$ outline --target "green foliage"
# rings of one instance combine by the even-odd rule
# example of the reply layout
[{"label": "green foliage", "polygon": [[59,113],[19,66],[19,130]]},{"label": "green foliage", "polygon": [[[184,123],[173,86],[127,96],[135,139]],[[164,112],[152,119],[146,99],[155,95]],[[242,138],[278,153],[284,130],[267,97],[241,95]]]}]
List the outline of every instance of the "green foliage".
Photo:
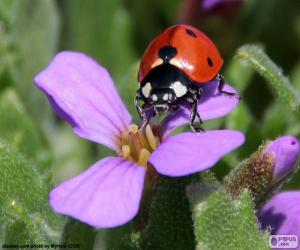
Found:
[{"label": "green foliage", "polygon": [[121,84],[118,85],[118,89],[123,101],[127,104],[128,111],[129,110],[136,122],[138,121],[139,117],[136,111],[136,108],[134,104],[134,100],[138,87],[137,78],[139,66],[139,62],[137,62],[131,66],[128,71],[120,82]]},{"label": "green foliage", "polygon": [[6,140],[17,150],[22,152],[29,157],[35,159],[38,163],[38,169],[42,171],[49,165],[50,156],[46,147],[44,149],[43,140],[39,131],[35,125],[30,118],[29,114],[26,111],[14,90],[10,89],[3,92],[0,96],[0,137]]},{"label": "green foliage", "polygon": [[[291,80],[294,84],[297,90],[300,91],[300,62],[298,62],[292,70],[291,75]],[[300,20],[299,22],[299,28],[300,26]]]},{"label": "green foliage", "polygon": [[57,241],[59,238],[59,231],[61,223],[60,218],[51,212],[48,203],[49,181],[45,177],[41,177],[35,169],[34,164],[21,154],[7,144],[0,141],[0,205],[0,225],[1,237],[0,242],[11,243],[16,243],[16,239],[20,243],[40,243]]},{"label": "green foliage", "polygon": [[238,50],[236,56],[240,59],[250,64],[250,66],[254,68],[259,74],[265,78],[281,100],[286,104],[289,109],[296,112],[300,112],[300,98],[299,94],[293,87],[289,81],[287,77],[284,76],[281,69],[266,55],[262,49],[256,46],[252,45],[245,45]]},{"label": "green foliage", "polygon": [[227,64],[225,73],[226,77],[226,82],[227,82],[231,85],[236,87],[238,92],[242,94],[248,85],[251,84],[251,80],[253,76],[254,71],[250,68],[243,64],[242,64],[234,58]]},{"label": "green foliage", "polygon": [[141,249],[145,250],[148,249],[158,249],[162,250],[167,249],[179,250],[186,249],[184,250],[194,249],[194,238],[192,226],[192,221],[188,199],[185,194],[185,188],[191,181],[191,177],[179,178],[174,178],[160,177],[160,181],[157,188],[150,212],[149,223],[145,229],[141,236]]},{"label": "green foliage", "polygon": [[113,74],[116,84],[123,76],[134,61],[134,50],[132,46],[131,27],[131,21],[126,10],[122,5],[120,0],[103,1],[93,0],[84,2],[80,0],[68,0],[63,3],[67,18],[66,27],[67,31],[63,45],[69,49],[81,51],[97,59],[100,64],[109,69],[109,71]]},{"label": "green foliage", "polygon": [[[195,249],[195,244],[200,249],[267,249],[267,234],[259,231],[254,207],[242,181],[238,183],[242,188],[238,189],[236,184],[241,174],[256,179],[248,189],[261,187],[257,174],[252,171],[240,171],[240,167],[233,169],[259,147],[261,141],[288,134],[300,137],[300,97],[300,65],[299,56],[300,30],[299,1],[262,1],[258,0],[244,1],[242,7],[234,10],[218,8],[208,11],[201,9],[201,0],[196,6],[195,1],[165,0],[142,1],[138,0],[86,0],[0,0],[0,243],[81,243],[81,249],[135,250],[142,249]],[[193,177],[181,178],[171,178],[161,177],[153,196],[152,205],[142,213],[150,219],[141,222],[139,216],[131,223],[115,229],[97,230],[73,219],[68,218],[64,228],[62,218],[51,212],[48,203],[48,194],[52,187],[51,181],[58,183],[79,173],[97,160],[114,153],[108,149],[77,137],[68,126],[55,116],[46,98],[33,84],[33,78],[41,70],[47,66],[58,50],[75,50],[88,54],[109,70],[125,103],[137,123],[139,118],[134,106],[133,100],[138,87],[137,76],[140,58],[150,40],[168,26],[172,25],[180,20],[192,24],[208,34],[217,45],[224,59],[224,77],[228,83],[237,89],[242,98],[237,108],[227,117],[203,123],[206,129],[233,129],[242,131],[247,137],[245,145],[222,160],[212,171],[220,182],[226,175],[225,184],[230,179],[232,188],[236,188],[235,200],[230,199],[221,187],[212,188],[202,185],[189,188],[190,204],[185,191]],[[299,189],[300,172],[298,171],[284,188]],[[267,51],[268,57],[261,48],[244,43],[258,43]],[[206,183],[211,178],[202,173],[202,181]],[[238,46],[242,46],[234,58],[233,54]],[[288,74],[291,82],[282,74],[283,70]],[[182,128],[175,131],[182,133]]]},{"label": "green foliage", "polygon": [[61,240],[61,244],[67,243],[78,244],[80,245],[74,249],[80,249],[85,250],[92,249],[93,247],[96,235],[96,230],[93,228],[87,225],[73,219],[69,218],[65,224],[63,234]]},{"label": "green foliage", "polygon": [[255,153],[252,154],[249,158],[244,160],[227,175],[224,179],[224,187],[227,193],[233,198],[237,198],[243,191],[247,189],[255,203],[256,207],[261,204],[262,200],[264,203],[266,199],[263,199],[270,190],[271,187],[274,183],[273,176],[274,158],[273,154],[269,153],[265,153],[265,148],[270,144],[269,140],[260,146]]},{"label": "green foliage", "polygon": [[0,13],[7,17],[4,23],[4,36],[8,39],[8,43],[5,56],[9,55],[13,57],[14,63],[9,63],[9,71],[15,85],[26,106],[35,119],[41,122],[51,115],[50,110],[44,98],[33,84],[33,79],[36,74],[48,64],[54,53],[58,42],[59,22],[59,18],[54,1],[42,0],[26,0],[22,1],[12,1],[1,6]]},{"label": "green foliage", "polygon": [[197,241],[197,249],[202,250],[212,249],[225,250],[229,249],[236,250],[240,249],[247,250],[255,249],[259,250],[268,249],[268,234],[259,232],[257,221],[253,208],[252,200],[247,192],[243,192],[238,200],[232,200],[221,190],[215,186],[209,186],[196,184],[189,187],[188,192],[193,208],[195,234]]},{"label": "green foliage", "polygon": [[92,149],[93,143],[78,137],[73,132],[68,124],[64,124],[61,126],[52,128],[51,132],[52,136],[49,140],[49,143],[53,151],[55,158],[52,165],[54,183],[58,183],[77,174],[78,174],[88,167],[92,165],[95,161],[99,160],[99,156],[94,156],[91,149]]}]

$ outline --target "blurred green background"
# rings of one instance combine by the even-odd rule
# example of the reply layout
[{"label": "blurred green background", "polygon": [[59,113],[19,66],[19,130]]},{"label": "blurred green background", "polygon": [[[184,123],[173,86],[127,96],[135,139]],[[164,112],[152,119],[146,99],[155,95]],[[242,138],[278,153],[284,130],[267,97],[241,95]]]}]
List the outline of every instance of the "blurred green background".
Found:
[{"label": "blurred green background", "polygon": [[[111,152],[105,148],[81,139],[74,135],[69,126],[58,118],[52,111],[45,97],[34,85],[32,79],[40,71],[45,68],[57,52],[63,50],[74,50],[83,52],[94,58],[110,72],[129,110],[137,118],[133,102],[133,98],[138,87],[136,78],[139,61],[148,43],[168,26],[178,23],[187,23],[199,28],[215,42],[225,60],[222,72],[227,82],[236,88],[242,96],[242,100],[237,109],[226,117],[204,123],[205,129],[220,128],[237,129],[245,133],[247,140],[244,146],[220,162],[213,170],[220,179],[242,159],[253,153],[263,140],[276,138],[281,135],[290,134],[300,138],[300,114],[288,110],[284,103],[280,101],[268,83],[248,66],[235,57],[236,50],[242,45],[252,43],[260,45],[274,62],[281,67],[296,89],[300,92],[300,0],[230,0],[209,10],[204,10],[201,0],[87,0],[0,0],[0,170],[0,203],[2,207],[0,215],[0,239],[11,240],[11,232],[20,232],[13,235],[22,241],[27,237],[47,237],[39,235],[41,225],[44,229],[44,235],[51,235],[51,239],[58,240],[62,218],[52,214],[47,205],[47,197],[50,186],[78,173],[89,166],[95,161]],[[295,174],[285,188],[300,188],[300,174]],[[79,229],[91,239],[85,249],[91,249],[95,239],[96,232],[89,234],[89,228]],[[32,195],[36,195],[34,204],[27,206],[33,199]],[[25,196],[15,202],[14,197]],[[25,166],[23,171],[19,171],[19,166]],[[96,239],[100,242],[102,236],[98,235]]]}]

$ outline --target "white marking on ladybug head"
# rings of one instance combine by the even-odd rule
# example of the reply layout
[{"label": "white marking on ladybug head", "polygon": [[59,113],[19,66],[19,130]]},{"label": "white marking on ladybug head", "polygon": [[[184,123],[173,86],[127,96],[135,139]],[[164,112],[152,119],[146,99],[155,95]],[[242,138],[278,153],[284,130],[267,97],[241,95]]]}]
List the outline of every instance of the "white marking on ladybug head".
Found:
[{"label": "white marking on ladybug head", "polygon": [[167,93],[163,95],[163,100],[166,101],[168,100],[168,93]]},{"label": "white marking on ladybug head", "polygon": [[158,99],[157,95],[153,94],[155,95],[152,95],[152,100],[156,102]]},{"label": "white marking on ladybug head", "polygon": [[144,97],[148,98],[150,95],[151,90],[152,90],[151,84],[152,83],[148,82],[142,87],[142,93],[144,96]]},{"label": "white marking on ladybug head", "polygon": [[157,58],[151,66],[151,68],[153,68],[162,64],[163,64],[163,60],[160,58],[158,58],[158,60]]},{"label": "white marking on ladybug head", "polygon": [[187,87],[180,82],[181,81],[178,81],[174,82],[171,86],[171,88],[174,90],[176,97],[180,97],[184,96],[187,92]]}]

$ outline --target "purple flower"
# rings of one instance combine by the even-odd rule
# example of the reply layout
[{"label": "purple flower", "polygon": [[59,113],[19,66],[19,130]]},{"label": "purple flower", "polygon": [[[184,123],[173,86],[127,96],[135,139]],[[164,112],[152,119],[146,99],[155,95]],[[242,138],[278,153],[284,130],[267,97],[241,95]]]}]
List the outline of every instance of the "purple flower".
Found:
[{"label": "purple flower", "polygon": [[[300,238],[300,192],[296,191],[290,191],[288,192],[282,192],[276,195],[264,205],[259,215],[259,220],[261,223],[261,228],[264,230],[268,229],[271,230],[271,234],[291,234],[296,235]],[[267,146],[265,153],[271,153],[274,159],[273,178],[273,182],[275,183],[279,182],[289,175],[294,169],[297,164],[300,153],[300,145],[296,138],[292,136],[283,136],[274,141]],[[300,249],[300,246],[296,249]]]},{"label": "purple flower", "polygon": [[[237,131],[223,130],[209,131],[200,134],[194,133],[184,133],[171,137],[167,137],[174,128],[188,122],[184,116],[186,111],[184,109],[175,115],[165,120],[160,127],[147,125],[145,130],[139,131],[137,126],[132,123],[132,118],[119,96],[109,73],[92,59],[83,54],[75,52],[63,52],[58,54],[46,69],[36,76],[35,81],[37,85],[47,96],[55,111],[72,126],[74,132],[81,137],[106,146],[116,151],[119,156],[105,158],[97,162],[81,174],[66,181],[55,188],[50,194],[50,203],[53,209],[58,213],[69,215],[79,220],[96,227],[114,227],[126,223],[137,214],[144,186],[145,175],[153,171],[148,170],[155,168],[158,173],[170,176],[181,176],[190,174],[210,168],[223,156],[227,154],[242,144],[244,140],[243,134]],[[218,93],[217,88],[217,81],[204,85],[204,95],[200,102],[199,110],[203,119],[210,119],[222,116],[230,112],[237,104],[237,100]],[[226,86],[228,91],[234,91],[231,87]],[[178,115],[183,115],[179,120]]]},{"label": "purple flower", "polygon": [[222,6],[234,5],[241,2],[241,0],[202,0],[202,2],[200,1],[201,4],[203,9],[207,11],[211,11],[214,8]]},{"label": "purple flower", "polygon": [[284,136],[275,140],[268,145],[265,150],[265,154],[270,154],[274,161],[273,164],[273,174],[272,183],[278,183],[290,174],[294,169],[296,167],[300,152],[300,146],[296,138],[292,136]]},{"label": "purple flower", "polygon": [[220,4],[223,4],[221,3],[225,1],[223,0],[203,0],[201,4],[203,9],[206,10],[210,10],[216,6]]},{"label": "purple flower", "polygon": [[[271,234],[284,235],[297,235],[300,240],[300,191],[290,191],[288,192],[282,192],[276,195],[263,207],[261,212],[259,216],[259,220],[261,224],[261,228],[264,230],[271,230]],[[300,243],[297,249],[300,250]]]},{"label": "purple flower", "polygon": [[217,16],[223,19],[227,23],[233,23],[240,11],[243,1],[241,0],[185,0],[182,5],[180,9],[180,13],[178,23],[186,23],[193,24],[194,26],[200,23],[207,22],[212,18]]}]

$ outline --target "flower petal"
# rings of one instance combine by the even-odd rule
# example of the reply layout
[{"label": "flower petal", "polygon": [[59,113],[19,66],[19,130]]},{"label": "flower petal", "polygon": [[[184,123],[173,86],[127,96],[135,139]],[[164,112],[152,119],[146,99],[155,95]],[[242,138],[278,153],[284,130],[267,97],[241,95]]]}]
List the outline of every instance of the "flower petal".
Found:
[{"label": "flower petal", "polygon": [[141,197],[143,191],[144,177],[146,170],[132,162],[120,157],[109,157],[97,162],[83,173],[64,182],[55,188],[50,194],[49,200],[51,205],[55,212],[71,216],[79,220],[92,226],[104,228],[113,227],[126,223],[130,220],[137,214]]},{"label": "flower petal", "polygon": [[271,153],[273,154],[275,158],[273,174],[273,180],[275,183],[280,181],[291,173],[297,165],[296,163],[297,163],[299,157],[300,151],[300,147],[299,142],[298,142],[296,137],[292,136],[283,136],[270,143],[270,145],[266,148],[265,152],[267,153]]},{"label": "flower petal", "polygon": [[[290,234],[296,235],[300,238],[300,216],[299,218],[300,210],[300,191],[292,191],[290,192],[282,192],[274,196],[263,208],[260,213],[259,220],[261,223],[261,227],[265,230],[271,228],[271,234],[279,234],[292,235]],[[296,249],[300,249],[300,247]]]},{"label": "flower petal", "polygon": [[[219,92],[218,87],[219,82],[215,80],[202,84],[203,94],[199,101],[198,110],[202,120],[208,120],[224,116],[229,113],[235,108],[239,101],[237,98],[230,97],[226,95]],[[184,106],[177,111],[167,116],[160,126],[160,133],[168,135],[175,129],[178,127],[189,123],[191,108],[187,106]],[[224,90],[233,93],[237,93],[235,89],[228,85],[225,85]]]},{"label": "flower petal", "polygon": [[148,161],[153,165],[160,174],[171,176],[182,176],[205,170],[216,164],[219,159],[241,145],[244,141],[244,136],[241,132],[228,130],[217,130],[213,131],[209,131],[202,133],[183,133],[172,137],[168,137],[152,154]]},{"label": "flower petal", "polygon": [[217,5],[223,2],[223,0],[203,0],[201,4],[202,4],[202,8],[207,11],[211,10],[213,8]]},{"label": "flower petal", "polygon": [[241,4],[241,0],[203,0],[201,4],[202,8],[205,12],[213,12],[214,14],[220,12],[229,19],[228,18],[233,15]]},{"label": "flower petal", "polygon": [[81,53],[75,52],[62,52],[57,54],[49,66],[40,73],[34,79],[37,85],[48,97],[50,102],[57,113],[64,119],[71,124],[75,133],[82,137],[105,145],[113,149],[118,150],[116,143],[116,137],[131,123],[131,117],[119,96],[112,80],[107,70],[99,65],[91,58]]}]

